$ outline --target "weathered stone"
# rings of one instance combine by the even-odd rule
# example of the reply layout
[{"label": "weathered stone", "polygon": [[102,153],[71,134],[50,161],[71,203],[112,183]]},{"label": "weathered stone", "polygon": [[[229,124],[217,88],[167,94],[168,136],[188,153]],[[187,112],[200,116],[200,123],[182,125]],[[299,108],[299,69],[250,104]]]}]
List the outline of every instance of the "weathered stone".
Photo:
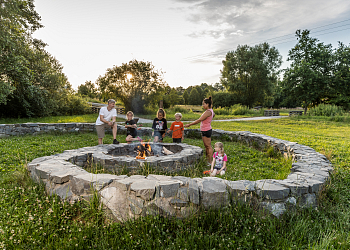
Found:
[{"label": "weathered stone", "polygon": [[182,200],[187,202],[188,200],[189,202],[189,189],[186,187],[182,187],[184,188],[179,188],[178,190],[177,197]]},{"label": "weathered stone", "polygon": [[71,176],[79,175],[84,174],[88,174],[88,172],[80,168],[72,167],[73,168],[68,168],[61,171],[56,172],[52,172],[50,176],[50,180],[54,183],[59,184],[63,183],[68,182]]},{"label": "weathered stone", "polygon": [[199,187],[196,181],[194,180],[190,180],[188,189],[188,193],[190,201],[191,202],[194,204],[199,205]]},{"label": "weathered stone", "polygon": [[290,193],[290,189],[284,186],[276,184],[270,183],[269,180],[259,180],[255,182],[256,184],[256,189],[257,195],[264,199],[277,200],[283,199],[287,197],[288,197],[289,193]]},{"label": "weathered stone", "polygon": [[117,187],[108,187],[101,191],[100,190],[101,200],[101,201],[106,207],[110,209],[113,214],[117,219],[121,221],[125,221],[129,219],[129,215],[128,206],[129,208],[126,192],[116,188]]},{"label": "weathered stone", "polygon": [[70,187],[70,183],[66,182],[68,183],[63,183],[65,184],[54,186],[56,187],[50,190],[50,195],[57,194],[60,198],[64,200],[69,199],[71,198],[73,194]]},{"label": "weathered stone", "polygon": [[122,191],[128,191],[131,184],[132,183],[136,180],[128,178],[127,178],[123,179],[119,179],[113,180],[113,182],[108,186],[112,186],[116,187]]},{"label": "weathered stone", "polygon": [[228,191],[232,198],[235,199],[239,198],[253,191],[255,191],[254,184],[254,182],[244,180],[240,181],[229,181],[225,180],[224,182],[227,186]]},{"label": "weathered stone", "polygon": [[177,194],[178,190],[180,186],[180,182],[178,181],[160,181],[158,182],[157,183],[157,190],[158,196],[165,198],[175,197]]},{"label": "weathered stone", "polygon": [[171,199],[170,204],[177,207],[184,207],[188,205],[188,202],[184,201],[180,199]]},{"label": "weathered stone", "polygon": [[133,198],[128,197],[127,199],[129,200],[130,204],[130,211],[132,214],[133,215],[140,215],[144,206],[145,201],[142,199],[137,197]]},{"label": "weathered stone", "polygon": [[154,196],[155,193],[156,181],[150,180],[137,179],[136,181],[131,184],[130,189],[130,190],[135,191],[137,197],[140,197],[145,200],[152,200]]},{"label": "weathered stone", "polygon": [[270,213],[277,217],[278,217],[283,214],[286,210],[285,204],[281,203],[265,202],[261,202],[260,205],[263,209],[267,209]]},{"label": "weathered stone", "polygon": [[228,192],[225,184],[221,181],[207,180],[203,180],[203,181],[199,187],[200,189],[201,204],[204,208],[208,209],[209,208],[219,208],[219,207],[228,205],[229,200],[228,197]]},{"label": "weathered stone", "polygon": [[299,206],[304,207],[315,207],[317,205],[317,201],[316,196],[313,192],[313,194],[306,194],[302,196],[299,202]]},{"label": "weathered stone", "polygon": [[172,177],[172,180],[177,180],[182,182],[181,185],[183,186],[187,186],[189,182],[191,179],[190,177],[179,176],[176,176]]}]

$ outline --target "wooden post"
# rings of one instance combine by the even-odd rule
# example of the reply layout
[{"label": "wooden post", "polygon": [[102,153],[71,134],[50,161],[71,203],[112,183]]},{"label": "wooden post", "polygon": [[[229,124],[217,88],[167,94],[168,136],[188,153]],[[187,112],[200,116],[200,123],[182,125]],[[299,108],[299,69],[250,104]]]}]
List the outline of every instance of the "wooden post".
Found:
[{"label": "wooden post", "polygon": [[159,104],[159,108],[163,108],[163,100],[161,100]]}]

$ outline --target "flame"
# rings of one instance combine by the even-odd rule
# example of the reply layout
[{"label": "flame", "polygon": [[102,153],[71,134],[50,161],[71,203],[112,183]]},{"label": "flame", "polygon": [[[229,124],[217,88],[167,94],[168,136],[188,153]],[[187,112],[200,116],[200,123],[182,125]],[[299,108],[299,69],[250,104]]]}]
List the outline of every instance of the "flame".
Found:
[{"label": "flame", "polygon": [[[151,147],[149,143],[147,143],[141,142],[141,145],[143,146],[139,146],[137,147],[138,149],[138,156],[137,154],[136,159],[144,159],[146,158],[146,149],[147,150],[150,152],[151,152]],[[145,148],[145,150],[142,149]]]}]

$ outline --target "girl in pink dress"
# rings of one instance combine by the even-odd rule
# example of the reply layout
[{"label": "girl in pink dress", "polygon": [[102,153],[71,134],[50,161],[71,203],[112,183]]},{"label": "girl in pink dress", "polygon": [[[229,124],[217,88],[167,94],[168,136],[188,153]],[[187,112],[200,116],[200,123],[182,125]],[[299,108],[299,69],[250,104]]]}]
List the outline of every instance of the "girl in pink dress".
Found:
[{"label": "girl in pink dress", "polygon": [[223,175],[225,174],[226,168],[227,156],[224,152],[223,143],[219,142],[216,142],[214,146],[215,152],[213,156],[213,160],[211,166],[210,176],[214,177],[215,176],[218,174]]}]

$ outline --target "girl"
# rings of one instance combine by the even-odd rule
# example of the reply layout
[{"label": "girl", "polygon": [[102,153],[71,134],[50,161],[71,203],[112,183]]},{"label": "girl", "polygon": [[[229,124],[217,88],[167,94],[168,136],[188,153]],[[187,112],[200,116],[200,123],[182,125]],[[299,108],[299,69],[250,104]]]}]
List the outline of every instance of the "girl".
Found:
[{"label": "girl", "polygon": [[206,110],[201,116],[199,119],[191,123],[185,125],[185,127],[189,127],[196,124],[201,123],[200,126],[201,133],[202,135],[202,139],[205,147],[207,160],[208,160],[208,167],[211,163],[212,159],[213,150],[211,146],[211,141],[212,129],[211,124],[212,120],[215,115],[213,110],[212,107],[212,98],[210,97],[205,99],[204,99],[202,103],[203,108]]},{"label": "girl", "polygon": [[217,174],[224,175],[226,170],[227,155],[224,152],[223,143],[219,142],[216,142],[214,146],[215,152],[213,156],[213,160],[211,166],[210,176],[214,177]]},{"label": "girl", "polygon": [[157,118],[154,119],[153,123],[152,128],[154,131],[152,134],[153,137],[154,135],[154,142],[162,142],[165,135],[165,131],[167,130],[167,126],[166,115],[165,111],[161,108],[157,111]]},{"label": "girl", "polygon": [[141,141],[141,138],[137,136],[137,126],[135,120],[133,120],[134,116],[133,112],[132,111],[128,111],[126,115],[127,120],[125,123],[125,128],[127,129],[127,133],[126,142],[130,142],[138,140]]}]

